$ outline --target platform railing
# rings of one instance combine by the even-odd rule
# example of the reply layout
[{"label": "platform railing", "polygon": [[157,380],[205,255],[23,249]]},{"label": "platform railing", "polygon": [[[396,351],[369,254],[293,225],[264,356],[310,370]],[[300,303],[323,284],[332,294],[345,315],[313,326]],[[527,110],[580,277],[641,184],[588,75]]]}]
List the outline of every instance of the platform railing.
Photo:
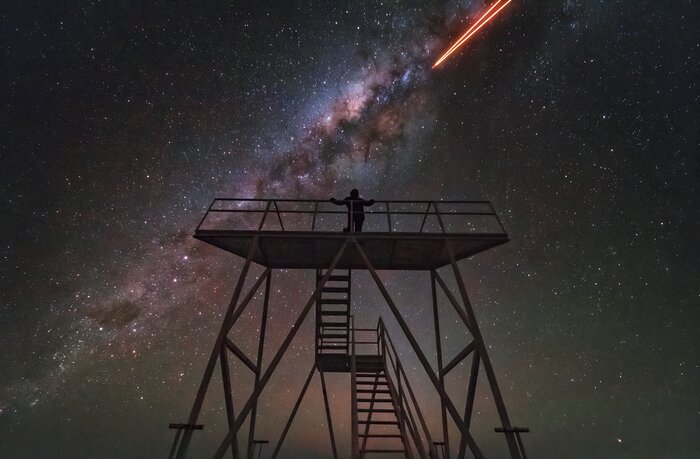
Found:
[{"label": "platform railing", "polygon": [[416,398],[394,344],[381,318],[380,317],[377,327],[377,331],[380,353],[384,359],[388,374],[388,380],[393,381],[399,397],[399,404],[404,420],[419,453],[420,457],[428,457],[432,459],[437,459],[438,455],[431,435]]},{"label": "platform railing", "polygon": [[321,200],[278,199],[216,198],[210,205],[197,227],[197,232],[216,231],[261,231],[334,232],[342,231],[355,232],[445,233],[507,234],[503,224],[489,201],[415,201],[397,200],[389,201],[375,200],[373,205],[364,204],[359,211],[353,202]]}]

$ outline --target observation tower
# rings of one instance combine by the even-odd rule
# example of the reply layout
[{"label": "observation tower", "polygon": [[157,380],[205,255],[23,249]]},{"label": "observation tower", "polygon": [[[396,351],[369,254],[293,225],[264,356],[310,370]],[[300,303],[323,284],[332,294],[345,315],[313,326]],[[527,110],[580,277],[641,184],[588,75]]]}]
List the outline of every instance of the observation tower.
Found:
[{"label": "observation tower", "polygon": [[[284,457],[282,446],[315,372],[320,374],[331,446],[328,457],[349,457],[337,447],[324,374],[348,373],[347,394],[351,403],[351,459],[391,456],[413,458],[485,457],[471,432],[478,377],[486,378],[485,390],[495,405],[500,425],[495,427],[494,435],[503,435],[511,459],[526,459],[520,433],[529,429],[512,425],[457,262],[507,242],[508,235],[489,201],[378,201],[366,211],[364,232],[341,232],[353,214],[326,201],[267,199],[214,199],[198,226],[194,237],[245,259],[235,289],[210,355],[187,422],[169,425],[177,431],[170,452],[170,458],[185,459],[194,432],[204,428],[198,421],[217,366],[220,372],[229,430],[211,456],[218,459],[227,454],[252,459],[269,442],[255,439],[256,414],[262,393],[305,320],[314,310],[315,344],[309,356],[310,371],[289,415],[279,414],[284,426],[281,437],[269,443],[274,446],[270,458]],[[370,274],[393,317],[400,328],[428,378],[440,404],[441,428],[430,430],[383,318],[373,328],[362,328],[363,318],[353,313],[353,271],[364,270]],[[425,272],[426,290],[431,292],[433,317],[436,356],[434,369],[379,275],[380,270]],[[309,295],[298,316],[266,366],[262,365],[267,328],[282,326],[267,321],[273,270],[314,270],[316,283],[309,286]],[[264,296],[256,360],[249,358],[236,343],[231,329],[260,290]],[[468,333],[462,349],[448,363],[443,359],[438,296],[454,310]],[[230,358],[236,358],[254,374],[254,385],[243,406],[234,411],[233,390],[239,389],[231,383]],[[471,362],[464,407],[457,407],[445,387],[445,376],[468,357]],[[254,263],[264,268],[247,292],[243,290]],[[238,433],[248,419],[248,444],[240,444]],[[449,421],[455,425],[460,438],[449,439]]]}]

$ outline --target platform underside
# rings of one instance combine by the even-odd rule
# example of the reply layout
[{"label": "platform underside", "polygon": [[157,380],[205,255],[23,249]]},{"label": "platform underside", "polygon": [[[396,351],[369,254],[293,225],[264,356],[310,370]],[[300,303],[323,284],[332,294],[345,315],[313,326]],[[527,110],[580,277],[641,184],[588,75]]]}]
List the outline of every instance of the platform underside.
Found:
[{"label": "platform underside", "polygon": [[317,354],[316,360],[316,364],[320,371],[327,372],[335,372],[346,373],[350,372],[350,356],[345,354]]},{"label": "platform underside", "polygon": [[349,243],[337,267],[339,269],[368,269],[359,252],[350,238],[355,238],[361,246],[375,269],[382,270],[424,270],[437,269],[450,263],[447,242],[451,244],[456,260],[463,259],[507,242],[507,234],[399,233],[394,232],[370,233],[264,231],[199,230],[195,234],[195,238],[245,258],[248,254],[255,236],[259,236],[259,248],[252,260],[263,266],[276,269],[327,269],[346,239]]}]

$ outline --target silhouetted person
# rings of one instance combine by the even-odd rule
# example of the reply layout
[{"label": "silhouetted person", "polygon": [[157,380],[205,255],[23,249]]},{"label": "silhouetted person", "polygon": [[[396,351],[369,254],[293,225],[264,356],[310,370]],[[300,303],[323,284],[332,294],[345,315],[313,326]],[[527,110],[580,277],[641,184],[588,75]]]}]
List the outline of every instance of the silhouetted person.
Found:
[{"label": "silhouetted person", "polygon": [[338,200],[334,198],[329,199],[331,202],[337,205],[346,205],[348,209],[348,222],[347,227],[342,229],[345,232],[361,232],[364,221],[364,206],[370,206],[374,204],[375,200],[365,200],[359,197],[359,193],[357,189],[353,189],[347,197],[342,200]]}]

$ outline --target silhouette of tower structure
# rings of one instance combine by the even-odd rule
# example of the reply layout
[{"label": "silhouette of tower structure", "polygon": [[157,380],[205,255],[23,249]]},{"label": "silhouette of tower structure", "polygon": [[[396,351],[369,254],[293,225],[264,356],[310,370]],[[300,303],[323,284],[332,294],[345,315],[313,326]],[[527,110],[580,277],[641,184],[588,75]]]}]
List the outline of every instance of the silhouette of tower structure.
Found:
[{"label": "silhouette of tower structure", "polygon": [[[503,434],[511,459],[526,459],[520,433],[529,429],[512,425],[457,262],[509,241],[502,224],[489,201],[380,201],[367,213],[364,232],[341,232],[348,213],[320,200],[215,199],[198,225],[194,237],[245,259],[187,421],[169,426],[177,431],[169,456],[185,459],[193,434],[204,426],[197,424],[217,366],[220,370],[229,430],[211,457],[242,457],[238,434],[245,421],[249,419],[246,458],[253,459],[257,447],[259,456],[266,441],[255,439],[256,413],[260,396],[307,317],[315,310],[315,342],[312,366],[271,455],[277,457],[315,372],[319,372],[333,458],[338,456],[325,376],[329,373],[348,373],[351,414],[351,459],[391,455],[413,458],[485,457],[471,430],[479,377],[485,377],[488,398],[494,402],[500,424],[494,431]],[[368,271],[440,400],[441,422],[440,439],[430,430],[393,341],[381,316],[375,328],[356,327],[352,306],[352,270]],[[437,369],[433,367],[378,273],[382,270],[426,271],[431,293]],[[316,281],[303,308],[265,368],[261,365],[267,328],[280,324],[266,324],[273,271],[278,269],[314,270]],[[230,330],[262,288],[263,304],[256,360],[252,360],[239,347]],[[438,294],[456,313],[470,336],[461,351],[448,362],[443,359]],[[254,373],[254,385],[243,406],[234,411],[229,359],[235,357]],[[458,408],[445,386],[445,376],[469,357],[471,361],[465,406]],[[245,294],[243,289],[254,263],[265,269]],[[449,439],[449,421],[455,425],[459,439]]]}]

